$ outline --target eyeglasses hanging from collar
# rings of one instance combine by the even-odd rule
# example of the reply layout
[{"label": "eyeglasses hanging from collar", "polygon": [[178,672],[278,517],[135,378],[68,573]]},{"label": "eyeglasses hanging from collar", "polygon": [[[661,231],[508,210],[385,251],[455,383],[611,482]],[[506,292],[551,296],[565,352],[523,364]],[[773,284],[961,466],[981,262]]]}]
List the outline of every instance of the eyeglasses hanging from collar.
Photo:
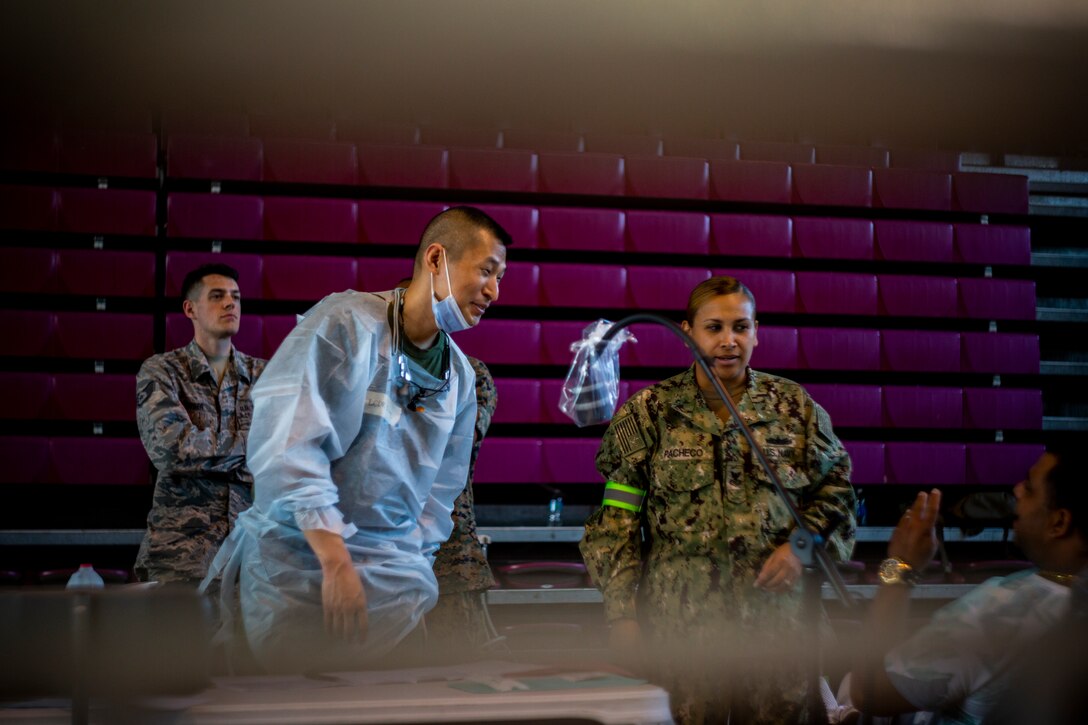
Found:
[{"label": "eyeglasses hanging from collar", "polygon": [[394,291],[393,351],[398,371],[396,381],[398,395],[407,399],[405,406],[411,412],[422,412],[426,409],[420,404],[425,400],[448,390],[450,386],[450,352],[448,342],[444,348],[442,364],[444,379],[442,385],[436,388],[427,388],[413,381],[403,348],[403,305],[404,289],[399,288]]}]

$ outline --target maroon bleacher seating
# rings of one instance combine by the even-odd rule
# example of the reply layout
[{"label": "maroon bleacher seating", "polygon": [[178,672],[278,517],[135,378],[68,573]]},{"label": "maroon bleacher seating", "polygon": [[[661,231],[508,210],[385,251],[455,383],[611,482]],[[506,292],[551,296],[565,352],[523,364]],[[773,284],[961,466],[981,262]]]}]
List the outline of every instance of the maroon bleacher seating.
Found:
[{"label": "maroon bleacher seating", "polygon": [[499,302],[504,306],[515,306],[538,307],[541,303],[541,269],[539,265],[525,262],[510,262],[507,267],[500,284]]},{"label": "maroon bleacher seating", "polygon": [[964,390],[965,426],[971,428],[994,429],[1041,429],[1043,424],[1043,407],[1042,392],[1039,390],[993,387],[991,388],[968,388]]},{"label": "maroon bleacher seating", "polygon": [[891,149],[890,163],[891,167],[906,169],[917,169],[952,173],[958,171],[960,167],[960,152],[951,151],[918,149]]},{"label": "maroon bleacher seating", "polygon": [[156,194],[152,191],[101,189],[64,188],[58,191],[58,231],[77,232],[104,235],[108,234],[154,236],[156,232]]},{"label": "maroon bleacher seating", "polygon": [[758,369],[781,370],[790,370],[800,368],[800,339],[798,329],[791,327],[785,327],[761,325],[757,331],[758,344],[753,351],[751,362],[752,366]]},{"label": "maroon bleacher seating", "polygon": [[495,378],[498,403],[492,418],[492,423],[537,423],[547,421],[542,412],[541,395],[541,381],[535,379]]},{"label": "maroon bleacher seating", "polygon": [[369,200],[364,199],[358,202],[360,240],[367,243],[380,244],[418,246],[423,231],[429,221],[447,208],[444,204],[432,202]]},{"label": "maroon bleacher seating", "polygon": [[709,164],[704,158],[641,156],[626,156],[625,161],[626,193],[630,196],[660,198],[706,199],[709,192]]},{"label": "maroon bleacher seating", "polygon": [[684,342],[666,328],[654,325],[638,324],[629,328],[638,342],[628,342],[623,345],[620,352],[621,364],[639,367],[675,367],[677,372],[693,364],[693,356]]},{"label": "maroon bleacher seating", "polygon": [[482,442],[473,480],[474,484],[509,483],[531,483],[542,482],[542,442],[535,438],[505,438],[489,436]]},{"label": "maroon bleacher seating", "polygon": [[798,332],[800,345],[800,367],[806,368],[829,370],[878,370],[880,365],[880,331],[871,329],[845,328],[800,328]]},{"label": "maroon bleacher seating", "polygon": [[630,251],[638,253],[655,253],[688,254],[706,256],[709,250],[710,223],[708,215],[699,213],[662,211],[626,211],[627,246]]},{"label": "maroon bleacher seating", "polygon": [[63,484],[92,484],[145,485],[150,482],[150,465],[145,450],[138,438],[107,438],[96,436],[88,438],[62,437],[51,438],[49,444],[50,451],[49,482]]},{"label": "maroon bleacher seating", "polygon": [[358,206],[355,201],[346,199],[282,197],[269,196],[264,199],[264,238],[273,240],[354,243],[358,236]]},{"label": "maroon bleacher seating", "polygon": [[874,225],[874,239],[877,258],[892,261],[921,261],[947,263],[954,262],[953,243],[953,225],[948,223],[906,220],[875,220]]},{"label": "maroon bleacher seating", "polygon": [[0,328],[6,332],[0,336],[0,355],[9,356],[46,356],[54,354],[54,343],[56,331],[56,315],[51,312],[36,310],[10,310],[0,309]]},{"label": "maroon bleacher seating", "polygon": [[676,311],[685,309],[690,292],[698,284],[710,278],[710,270],[705,268],[687,268],[655,266],[628,266],[627,271],[627,282],[629,306],[633,309],[665,310]]},{"label": "maroon bleacher seating", "polygon": [[585,133],[584,138],[584,151],[590,153],[617,154],[625,156],[660,156],[662,152],[662,140],[655,136],[640,134],[623,134]]},{"label": "maroon bleacher seating", "polygon": [[963,370],[967,372],[1018,374],[1038,374],[1040,369],[1039,335],[1033,334],[984,332],[962,332],[961,337],[963,360]]},{"label": "maroon bleacher seating", "polygon": [[172,192],[167,197],[167,235],[173,237],[193,237],[219,240],[230,239],[261,239],[263,235],[263,199],[258,196],[188,193]]},{"label": "maroon bleacher seating", "polygon": [[0,251],[0,291],[42,294],[55,292],[56,254],[52,249],[16,247],[2,247]]},{"label": "maroon bleacher seating", "polygon": [[158,137],[152,133],[91,132],[66,132],[59,135],[57,170],[61,172],[109,178],[155,178],[157,174]]},{"label": "maroon bleacher seating", "polygon": [[474,327],[458,334],[455,341],[465,354],[476,357],[489,365],[513,364],[532,365],[541,363],[541,322],[526,320],[485,319]]},{"label": "maroon bleacher seating", "polygon": [[556,484],[567,483],[602,483],[601,476],[597,471],[594,461],[600,442],[599,438],[552,438],[542,440],[542,450],[543,474],[547,482]]},{"label": "maroon bleacher seating", "polygon": [[49,462],[49,439],[45,437],[21,436],[0,436],[0,459],[6,463],[0,473],[0,482],[17,484],[30,484],[43,483],[48,480]]},{"label": "maroon bleacher seating", "polygon": [[0,418],[8,419],[31,420],[48,417],[53,396],[54,382],[51,374],[44,372],[14,372],[0,371]]},{"label": "maroon bleacher seating", "polygon": [[0,228],[18,230],[51,231],[57,228],[59,197],[57,190],[49,187],[41,187],[6,185],[0,185]]},{"label": "maroon bleacher seating", "polygon": [[551,307],[620,308],[626,307],[627,290],[630,283],[627,270],[621,266],[553,263],[544,263],[539,266],[540,290],[540,300],[543,305]]},{"label": "maroon bleacher seating", "polygon": [[56,289],[60,294],[91,295],[102,297],[122,296],[141,297],[152,297],[155,293],[155,256],[153,252],[138,252],[76,249],[57,249],[56,254]]},{"label": "maroon bleacher seating", "polygon": [[964,224],[955,224],[954,229],[954,244],[957,259],[966,263],[991,265],[1000,264],[1027,266],[1031,264],[1031,233],[1028,227],[1019,226]]},{"label": "maroon bleacher seating", "polygon": [[242,111],[233,111],[198,109],[168,109],[163,113],[162,124],[164,135],[228,136],[248,136],[250,132],[249,115]]},{"label": "maroon bleacher seating", "polygon": [[153,316],[149,314],[102,312],[85,312],[61,311],[56,313],[56,352],[57,356],[101,360],[143,360],[154,353],[153,340]]},{"label": "maroon bleacher seating", "polygon": [[263,255],[263,292],[266,299],[317,301],[330,293],[339,292],[352,288],[358,281],[357,259],[348,257],[286,255]]},{"label": "maroon bleacher seating", "polygon": [[960,308],[962,315],[967,317],[997,320],[1011,319],[1032,320],[1036,319],[1035,282],[1028,280],[1018,280],[983,278],[958,278]]},{"label": "maroon bleacher seating", "polygon": [[[204,264],[225,264],[234,268],[239,274],[238,282],[243,301],[249,298],[260,299],[262,295],[262,260],[260,255],[178,251],[167,252],[166,259],[166,296],[177,298],[181,295],[181,287],[185,277],[189,272]],[[179,301],[175,309],[180,309]]]},{"label": "maroon bleacher seating", "polygon": [[625,215],[621,211],[606,209],[590,209],[551,207],[541,207],[539,221],[540,247],[546,249],[579,249],[599,251],[613,251],[622,252],[625,248]]},{"label": "maroon bleacher seating", "polygon": [[815,163],[820,164],[828,164],[869,168],[885,168],[889,166],[890,156],[888,149],[870,146],[838,145],[817,145],[815,149]]},{"label": "maroon bleacher seating", "polygon": [[358,183],[367,186],[432,188],[446,188],[449,184],[449,151],[444,148],[397,145],[360,144],[357,148],[359,166]]},{"label": "maroon bleacher seating", "polygon": [[873,258],[873,222],[864,219],[797,217],[793,221],[794,254],[801,257],[815,258],[858,259],[867,260]]},{"label": "maroon bleacher seating", "polygon": [[358,280],[357,285],[353,284],[351,288],[361,291],[376,292],[393,289],[401,280],[412,276],[413,270],[413,260],[400,258],[359,258],[357,262],[358,272]]},{"label": "maroon bleacher seating", "polygon": [[[540,401],[541,405],[540,414],[541,422],[546,423],[565,425],[571,425],[572,421],[559,407],[564,380],[556,379],[546,379],[541,381],[540,390]],[[618,390],[622,391],[624,384],[621,380]],[[574,353],[567,353],[572,358]]]},{"label": "maroon bleacher seating", "polygon": [[517,129],[508,129],[503,132],[503,148],[520,149],[542,152],[576,153],[584,151],[584,142],[582,137],[579,133]]},{"label": "maroon bleacher seating", "polygon": [[859,441],[843,441],[843,444],[850,456],[852,465],[851,481],[853,485],[874,484],[880,484],[885,482],[885,447],[883,442]]},{"label": "maroon bleacher seating", "polygon": [[796,272],[796,280],[799,311],[810,314],[831,314],[874,315],[878,313],[878,293],[877,276],[870,274],[834,272]]},{"label": "maroon bleacher seating", "polygon": [[168,178],[187,179],[197,179],[213,181],[260,181],[263,175],[264,149],[260,139],[238,136],[203,136],[171,135],[167,141],[166,164],[166,174]]},{"label": "maroon bleacher seating", "polygon": [[336,120],[337,141],[356,143],[356,144],[401,145],[413,145],[420,143],[420,131],[417,126],[408,124],[376,123],[370,120],[353,118],[341,118]]},{"label": "maroon bleacher seating", "polygon": [[718,200],[783,204],[789,204],[792,199],[792,173],[790,165],[786,163],[757,161],[730,161],[711,159],[710,164],[710,198]]},{"label": "maroon bleacher seating", "polygon": [[795,164],[792,168],[793,198],[794,203],[809,205],[863,207],[872,207],[873,191],[872,171],[868,168],[822,164]]},{"label": "maroon bleacher seating", "polygon": [[873,169],[874,195],[873,207],[950,211],[952,202],[951,175],[947,173],[909,168]]},{"label": "maroon bleacher seating", "polygon": [[889,385],[883,387],[883,404],[885,425],[896,428],[963,428],[963,396],[961,388]]},{"label": "maroon bleacher seating", "polygon": [[136,383],[134,375],[111,374],[55,373],[53,377],[54,386],[51,417],[68,420],[83,420],[100,422],[115,421],[134,421],[136,417]]},{"label": "maroon bleacher seating", "polygon": [[445,146],[453,148],[466,148],[495,149],[499,147],[502,139],[502,134],[499,130],[468,127],[438,126],[422,126],[420,130],[420,143],[425,145],[438,146]]},{"label": "maroon bleacher seating", "polygon": [[959,372],[961,368],[961,346],[960,333],[952,331],[885,329],[880,334],[883,369],[894,371],[929,372]]},{"label": "maroon bleacher seating", "polygon": [[1011,486],[1026,478],[1029,468],[1035,463],[1045,450],[1043,445],[1033,444],[988,443],[968,443],[967,448],[967,483]]},{"label": "maroon bleacher seating", "polygon": [[815,147],[811,144],[750,141],[742,141],[739,145],[739,156],[741,160],[779,162],[791,164],[815,164]]},{"label": "maroon bleacher seating", "polygon": [[715,276],[729,276],[737,279],[746,285],[755,297],[757,314],[764,312],[796,312],[796,280],[793,271],[783,270],[717,269],[711,272]]},{"label": "maroon bleacher seating", "polygon": [[729,214],[710,214],[711,234],[711,253],[719,255],[782,257],[791,257],[793,253],[793,219],[783,216]]},{"label": "maroon bleacher seating", "polygon": [[538,155],[538,191],[546,193],[597,195],[615,196],[623,194],[625,189],[625,168],[623,156],[612,154],[588,153],[567,153],[543,152]]},{"label": "maroon bleacher seating", "polygon": [[[239,331],[232,339],[232,344],[242,352],[255,357],[264,357],[263,319],[260,315],[243,314],[240,322]],[[169,351],[186,346],[193,338],[194,331],[192,323],[185,315],[179,312],[171,312],[166,314],[165,329],[165,349]]]},{"label": "maroon bleacher seating", "polygon": [[[590,323],[589,321],[545,321],[540,324],[540,349],[541,357],[534,362],[553,365],[569,366],[574,357],[570,349],[572,344],[582,339],[583,331]],[[631,347],[629,342],[624,348]]]},{"label": "maroon bleacher seating", "polygon": [[525,249],[532,249],[538,247],[539,229],[539,210],[533,207],[499,204],[477,204],[476,207],[489,215],[504,228],[511,237],[518,251]]},{"label": "maroon bleacher seating", "polygon": [[263,180],[274,182],[320,184],[354,185],[358,183],[359,165],[355,144],[281,139],[266,139],[264,145]]},{"label": "maroon bleacher seating", "polygon": [[1029,209],[1028,177],[1020,175],[981,173],[955,173],[953,177],[953,209],[960,211],[986,213],[1002,213],[1027,214]]},{"label": "maroon bleacher seating", "polygon": [[892,275],[880,274],[878,280],[880,307],[880,314],[905,317],[936,317],[949,318],[956,317],[958,312],[957,282],[955,278],[906,275]]},{"label": "maroon bleacher seating", "polygon": [[54,128],[47,126],[39,128],[34,127],[14,129],[0,133],[0,169],[8,171],[51,172],[55,172],[58,166],[59,148],[58,134]]},{"label": "maroon bleacher seating", "polygon": [[704,158],[710,160],[739,160],[738,145],[735,141],[726,139],[677,137],[664,139],[664,154],[668,156],[676,156],[694,158]]},{"label": "maroon bleacher seating", "polygon": [[816,402],[826,409],[836,427],[862,427],[867,428],[883,426],[882,392],[880,386],[872,385],[823,384],[806,384],[804,387]]},{"label": "maroon bleacher seating", "polygon": [[965,483],[966,475],[966,446],[960,443],[914,442],[890,442],[885,442],[885,466],[888,483],[927,486],[954,485]]},{"label": "maroon bleacher seating", "polygon": [[251,112],[249,119],[251,135],[264,138],[309,139],[324,141],[336,141],[336,124],[333,119],[319,115],[299,115],[293,116],[269,113]]},{"label": "maroon bleacher seating", "polygon": [[271,358],[282,342],[295,327],[298,321],[295,314],[289,315],[263,315],[262,322],[263,354],[264,358]]},{"label": "maroon bleacher seating", "polygon": [[456,149],[449,150],[449,187],[456,189],[484,189],[493,191],[516,192],[535,192],[539,157],[535,152],[511,149],[506,150],[474,148],[466,149]]}]

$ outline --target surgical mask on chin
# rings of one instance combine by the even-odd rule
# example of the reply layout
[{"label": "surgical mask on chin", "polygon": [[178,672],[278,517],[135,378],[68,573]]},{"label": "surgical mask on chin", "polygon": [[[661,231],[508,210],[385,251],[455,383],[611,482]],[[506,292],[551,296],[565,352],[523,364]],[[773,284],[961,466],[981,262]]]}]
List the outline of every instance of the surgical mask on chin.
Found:
[{"label": "surgical mask on chin", "polygon": [[436,300],[434,291],[433,276],[431,276],[431,305],[435,320],[439,329],[449,334],[468,329],[472,326],[464,317],[452,292],[452,287],[445,250],[443,250],[443,257],[449,293],[443,300]]}]

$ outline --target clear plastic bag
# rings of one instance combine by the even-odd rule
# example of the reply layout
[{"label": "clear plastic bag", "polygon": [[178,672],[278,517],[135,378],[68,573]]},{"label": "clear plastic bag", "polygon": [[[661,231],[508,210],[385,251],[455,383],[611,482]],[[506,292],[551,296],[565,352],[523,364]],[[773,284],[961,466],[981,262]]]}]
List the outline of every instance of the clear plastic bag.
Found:
[{"label": "clear plastic bag", "polygon": [[618,353],[623,343],[629,340],[637,342],[628,329],[620,330],[599,353],[595,352],[600,341],[614,323],[601,319],[584,328],[582,339],[571,344],[571,350],[574,354],[574,359],[562,388],[558,407],[580,427],[595,425],[610,420],[618,402],[619,367]]}]

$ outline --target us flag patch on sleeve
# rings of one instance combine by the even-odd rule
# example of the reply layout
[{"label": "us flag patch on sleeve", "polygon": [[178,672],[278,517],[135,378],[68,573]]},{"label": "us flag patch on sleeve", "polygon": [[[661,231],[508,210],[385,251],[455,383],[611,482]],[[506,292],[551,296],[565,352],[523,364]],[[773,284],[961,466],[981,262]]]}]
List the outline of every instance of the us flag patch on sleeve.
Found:
[{"label": "us flag patch on sleeve", "polygon": [[633,414],[629,414],[615,420],[612,425],[620,450],[625,457],[642,451],[647,448],[637,421]]}]

